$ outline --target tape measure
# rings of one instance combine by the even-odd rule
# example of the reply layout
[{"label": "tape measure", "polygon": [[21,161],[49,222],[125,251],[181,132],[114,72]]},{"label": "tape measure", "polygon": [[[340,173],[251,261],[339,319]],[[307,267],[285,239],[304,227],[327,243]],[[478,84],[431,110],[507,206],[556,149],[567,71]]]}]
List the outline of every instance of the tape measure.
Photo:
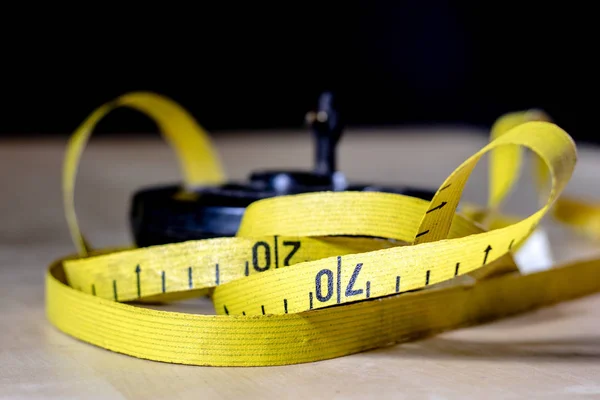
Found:
[{"label": "tape measure", "polygon": [[[63,174],[64,206],[77,254],[55,261],[48,270],[46,282],[47,317],[58,329],[78,339],[120,353],[156,361],[209,366],[259,366],[303,363],[343,356],[507,316],[600,291],[600,260],[581,261],[526,275],[520,274],[511,255],[536,229],[542,218],[550,212],[559,220],[593,235],[600,235],[598,220],[599,207],[560,197],[573,172],[577,156],[574,143],[567,133],[538,114],[527,112],[504,115],[493,127],[490,142],[453,171],[429,200],[395,193],[344,191],[329,191],[280,196],[256,201],[248,205],[235,236],[130,248],[93,250],[80,233],[74,209],[74,184],[79,157],[96,123],[115,107],[132,107],[153,118],[179,158],[186,188],[224,183],[224,175],[207,133],[177,103],[152,93],[130,93],[98,108],[73,134],[68,145]],[[535,153],[538,187],[544,201],[536,212],[521,220],[500,215],[499,207],[516,182],[525,147]],[[490,191],[488,207],[457,210],[464,186],[479,160],[490,153]],[[172,301],[206,295],[211,297],[217,316],[163,311],[146,307],[143,303]],[[458,279],[469,275],[474,282]]]}]

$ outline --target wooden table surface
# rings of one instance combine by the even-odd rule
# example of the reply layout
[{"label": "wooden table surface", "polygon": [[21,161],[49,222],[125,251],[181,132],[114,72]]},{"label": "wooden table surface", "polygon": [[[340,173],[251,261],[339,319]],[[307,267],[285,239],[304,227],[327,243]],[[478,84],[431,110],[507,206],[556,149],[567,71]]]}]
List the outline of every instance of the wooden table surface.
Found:
[{"label": "wooden table surface", "polygon": [[[56,330],[44,317],[44,274],[49,261],[74,252],[62,211],[60,178],[65,139],[0,140],[0,182],[2,188],[0,242],[0,398],[55,399],[83,398],[88,399],[311,398],[366,398],[425,399],[600,398],[600,294],[481,326],[449,332],[432,338],[317,363],[277,367],[247,368],[222,368],[183,366],[142,360],[115,353],[83,343]],[[131,193],[142,185],[178,181],[177,165],[170,148],[156,136],[151,138],[128,136],[93,139],[84,156],[76,196],[82,228],[95,246],[131,244],[126,217]],[[339,150],[339,166],[351,180],[404,183],[437,187],[451,171],[486,142],[485,133],[467,128],[439,129],[410,129],[398,130],[352,130],[343,138]],[[312,143],[308,133],[230,133],[214,138],[230,178],[243,180],[249,170],[260,168],[310,168],[312,161]],[[566,190],[570,193],[600,199],[600,185],[597,178],[600,167],[599,150],[581,146],[576,174]],[[597,254],[600,245],[577,237],[548,221],[544,221],[557,261]],[[528,213],[534,209],[535,197],[526,179],[506,206],[510,212]],[[463,198],[483,203],[486,198],[486,165],[477,167]],[[208,308],[206,304],[174,306]]]}]

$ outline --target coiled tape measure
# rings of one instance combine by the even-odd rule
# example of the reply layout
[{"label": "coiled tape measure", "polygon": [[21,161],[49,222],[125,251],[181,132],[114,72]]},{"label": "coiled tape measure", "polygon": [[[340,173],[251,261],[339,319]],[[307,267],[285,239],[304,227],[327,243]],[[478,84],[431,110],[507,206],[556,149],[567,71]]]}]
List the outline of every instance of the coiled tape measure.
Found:
[{"label": "coiled tape measure", "polygon": [[[137,209],[140,199],[158,213],[162,205],[140,191],[132,206],[132,223],[138,245],[121,249],[93,250],[81,235],[74,210],[74,183],[79,159],[92,130],[101,118],[117,107],[135,108],[153,118],[178,156],[185,182],[166,196],[176,200],[172,213],[187,212],[179,203],[186,201],[206,214],[213,204],[201,199],[209,187],[224,189],[224,175],[207,133],[177,103],[153,93],[138,92],[125,95],[96,109],[70,137],[63,170],[64,209],[78,254],[53,262],[46,276],[47,318],[60,330],[83,341],[117,352],[145,359],[184,364],[219,366],[259,366],[292,364],[334,358],[488,321],[600,291],[600,259],[581,261],[526,275],[520,273],[511,254],[535,231],[541,219],[550,212],[557,219],[591,235],[600,236],[600,207],[560,197],[576,165],[576,148],[568,133],[533,112],[520,112],[501,117],[493,127],[490,142],[455,169],[431,196],[335,188],[330,167],[313,172],[325,180],[325,191],[309,185],[297,194],[268,195],[248,202],[234,237],[220,237],[205,215],[186,229],[159,215]],[[523,147],[535,153],[539,192],[546,193],[543,204],[535,213],[521,220],[499,214],[499,208],[518,178]],[[487,207],[456,210],[471,172],[485,153],[490,153],[490,193]],[[146,303],[172,301],[205,295],[211,296],[217,316],[163,311],[142,306]],[[165,236],[166,226],[177,232]],[[268,185],[269,179],[258,179],[260,185]],[[468,275],[474,282],[457,279]]]}]

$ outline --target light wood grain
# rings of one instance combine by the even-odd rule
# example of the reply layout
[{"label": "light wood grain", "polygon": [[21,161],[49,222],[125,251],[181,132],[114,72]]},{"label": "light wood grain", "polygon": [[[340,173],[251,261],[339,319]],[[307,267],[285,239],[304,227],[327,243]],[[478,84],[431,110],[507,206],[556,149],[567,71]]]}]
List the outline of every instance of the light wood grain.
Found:
[{"label": "light wood grain", "polygon": [[[57,331],[44,317],[44,272],[49,261],[74,251],[63,216],[59,181],[65,140],[45,139],[41,140],[6,140],[0,143],[0,181],[2,189],[0,239],[0,398],[57,399],[83,398],[90,399],[306,398],[366,398],[425,399],[600,398],[600,296],[593,296],[483,326],[446,333],[433,338],[318,363],[270,368],[214,368],[171,365],[132,358],[82,343]],[[177,164],[168,146],[158,139],[125,137],[93,140],[85,154],[76,195],[82,227],[94,245],[102,246],[130,243],[126,218],[130,194],[140,186],[178,180]],[[458,127],[452,130],[421,129],[349,132],[340,145],[339,166],[352,180],[417,184],[436,187],[461,162],[485,143],[485,133]],[[222,134],[215,139],[230,178],[243,179],[252,168],[310,168],[312,161],[312,144],[307,133],[239,133]],[[568,192],[600,199],[600,186],[597,179],[600,163],[597,148],[579,148],[580,161]],[[584,240],[547,221],[544,225],[550,235],[556,259],[563,260],[599,253],[600,244]],[[535,208],[535,197],[526,179],[507,205],[509,211],[527,213]],[[464,198],[483,203],[487,192],[485,164],[476,168]],[[197,300],[169,307],[190,312],[211,312],[210,304]]]}]

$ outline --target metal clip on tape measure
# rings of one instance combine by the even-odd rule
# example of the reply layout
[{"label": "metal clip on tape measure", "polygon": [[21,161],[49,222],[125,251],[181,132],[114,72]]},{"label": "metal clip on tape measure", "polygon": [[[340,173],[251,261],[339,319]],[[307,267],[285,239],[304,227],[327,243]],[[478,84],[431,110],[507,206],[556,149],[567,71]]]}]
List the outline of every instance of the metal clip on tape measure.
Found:
[{"label": "metal clip on tape measure", "polygon": [[344,129],[343,117],[338,106],[336,97],[330,92],[325,92],[320,95],[316,111],[309,112],[306,117],[315,138],[315,165],[313,171],[259,171],[251,173],[248,183],[229,182],[221,185],[200,187],[191,192],[182,192],[182,188],[176,185],[144,189],[139,191],[133,196],[130,215],[132,228],[136,245],[140,247],[218,237],[231,237],[235,236],[246,207],[253,202],[261,199],[284,195],[324,191],[372,191],[402,194],[429,200],[434,196],[435,192],[412,187],[388,187],[366,184],[348,184],[344,175],[336,169],[336,148]]}]

